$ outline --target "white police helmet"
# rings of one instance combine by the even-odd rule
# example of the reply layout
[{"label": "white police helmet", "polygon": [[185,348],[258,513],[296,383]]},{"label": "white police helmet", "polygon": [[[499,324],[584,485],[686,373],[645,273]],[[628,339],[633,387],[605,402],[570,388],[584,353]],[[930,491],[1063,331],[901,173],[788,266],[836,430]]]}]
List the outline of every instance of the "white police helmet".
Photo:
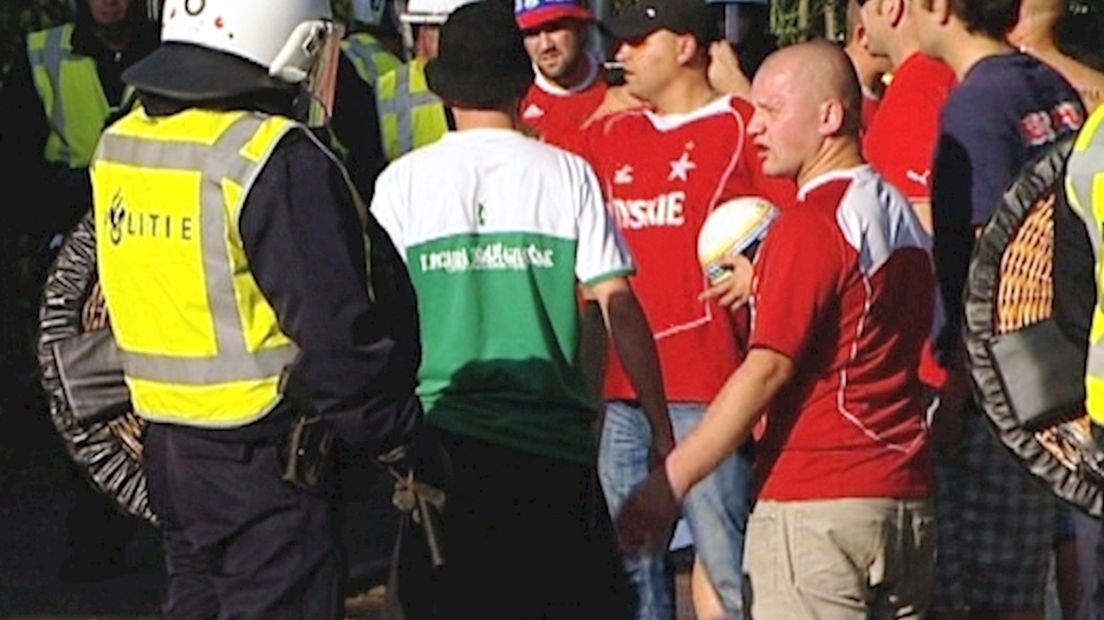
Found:
[{"label": "white police helmet", "polygon": [[124,79],[138,89],[184,100],[206,99],[246,94],[254,91],[300,83],[307,78],[324,44],[335,32],[329,0],[267,0],[263,3],[238,0],[165,0],[162,10],[162,44],[159,49],[124,73]]},{"label": "white police helmet", "polygon": [[439,25],[443,24],[451,13],[462,6],[472,3],[477,0],[409,0],[401,17],[402,22],[413,24],[424,24]]}]

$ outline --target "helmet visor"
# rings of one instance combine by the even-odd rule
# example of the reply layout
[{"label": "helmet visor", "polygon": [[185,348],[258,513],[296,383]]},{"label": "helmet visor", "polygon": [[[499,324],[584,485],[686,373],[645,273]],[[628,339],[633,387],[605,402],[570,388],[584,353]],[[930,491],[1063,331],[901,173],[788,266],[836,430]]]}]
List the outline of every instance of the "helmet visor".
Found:
[{"label": "helmet visor", "polygon": [[314,63],[304,84],[311,103],[306,121],[310,127],[321,127],[327,125],[332,117],[336,95],[338,67],[340,63],[341,43],[345,34],[344,24],[332,23],[329,31],[321,43]]}]

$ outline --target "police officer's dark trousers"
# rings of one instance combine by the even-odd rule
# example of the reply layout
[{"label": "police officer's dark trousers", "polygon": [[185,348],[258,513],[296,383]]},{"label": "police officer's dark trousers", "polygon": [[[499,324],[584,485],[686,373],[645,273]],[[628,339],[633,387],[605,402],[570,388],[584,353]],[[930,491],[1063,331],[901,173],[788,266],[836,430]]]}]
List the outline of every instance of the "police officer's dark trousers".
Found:
[{"label": "police officer's dark trousers", "polygon": [[171,620],[213,619],[271,620],[292,619],[326,620],[342,617],[340,553],[336,537],[331,502],[325,497],[296,489],[281,480],[281,458],[276,445],[211,441],[179,427],[151,424],[145,436],[145,456],[151,504],[161,520],[169,586],[164,615]]}]

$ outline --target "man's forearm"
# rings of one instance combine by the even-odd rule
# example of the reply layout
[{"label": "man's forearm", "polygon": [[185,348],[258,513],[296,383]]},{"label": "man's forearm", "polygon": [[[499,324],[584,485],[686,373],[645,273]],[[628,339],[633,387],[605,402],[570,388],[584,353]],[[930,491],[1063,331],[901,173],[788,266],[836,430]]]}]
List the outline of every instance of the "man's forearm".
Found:
[{"label": "man's forearm", "polygon": [[658,355],[653,335],[643,311],[631,290],[616,292],[609,296],[604,305],[606,323],[624,369],[635,389],[641,405],[651,424],[653,433],[663,437],[673,437],[666,401]]},{"label": "man's forearm", "polygon": [[608,347],[607,343],[608,337],[603,315],[599,304],[592,300],[586,299],[583,306],[580,345],[578,356],[578,363],[588,387],[601,399],[606,368]]},{"label": "man's forearm", "polygon": [[727,381],[709,407],[705,416],[689,437],[685,438],[667,458],[666,467],[671,488],[677,499],[681,500],[696,483],[711,472],[746,440],[766,407],[793,374],[792,362],[783,355],[764,349],[753,349],[745,361]]}]

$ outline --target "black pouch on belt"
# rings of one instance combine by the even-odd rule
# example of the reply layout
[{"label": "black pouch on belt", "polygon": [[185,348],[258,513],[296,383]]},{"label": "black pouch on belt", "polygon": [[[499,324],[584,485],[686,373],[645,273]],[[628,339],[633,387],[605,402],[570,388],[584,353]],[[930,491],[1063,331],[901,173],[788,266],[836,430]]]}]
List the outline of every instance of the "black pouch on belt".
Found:
[{"label": "black pouch on belt", "polygon": [[301,416],[295,423],[285,439],[283,448],[284,468],[282,479],[290,485],[308,492],[317,492],[327,480],[329,471],[333,468],[334,446],[334,434],[322,416],[317,415]]}]

